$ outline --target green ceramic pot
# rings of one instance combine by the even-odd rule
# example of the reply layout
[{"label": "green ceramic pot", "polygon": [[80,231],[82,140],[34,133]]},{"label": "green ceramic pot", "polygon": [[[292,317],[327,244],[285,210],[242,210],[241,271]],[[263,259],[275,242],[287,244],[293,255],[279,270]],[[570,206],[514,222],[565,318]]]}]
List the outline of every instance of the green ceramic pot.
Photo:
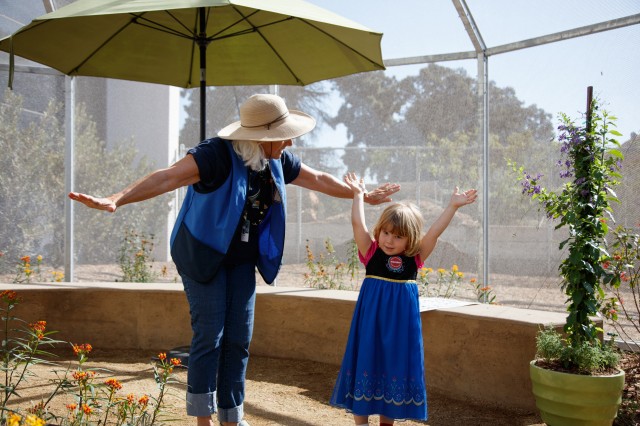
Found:
[{"label": "green ceramic pot", "polygon": [[590,376],[565,373],[545,369],[535,366],[535,360],[530,362],[530,373],[535,399],[543,421],[550,426],[610,426],[616,416],[620,404],[625,381],[625,373],[621,369],[618,374],[607,376]]}]

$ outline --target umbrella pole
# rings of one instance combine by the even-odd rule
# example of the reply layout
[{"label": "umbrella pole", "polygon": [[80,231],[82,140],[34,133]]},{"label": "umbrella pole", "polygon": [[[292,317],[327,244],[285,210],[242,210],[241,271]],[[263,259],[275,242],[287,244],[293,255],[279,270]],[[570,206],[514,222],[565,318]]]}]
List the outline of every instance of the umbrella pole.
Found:
[{"label": "umbrella pole", "polygon": [[198,38],[200,61],[200,141],[206,140],[206,49],[207,45],[206,34],[205,7],[200,7],[198,11],[199,15],[199,24],[200,30]]}]

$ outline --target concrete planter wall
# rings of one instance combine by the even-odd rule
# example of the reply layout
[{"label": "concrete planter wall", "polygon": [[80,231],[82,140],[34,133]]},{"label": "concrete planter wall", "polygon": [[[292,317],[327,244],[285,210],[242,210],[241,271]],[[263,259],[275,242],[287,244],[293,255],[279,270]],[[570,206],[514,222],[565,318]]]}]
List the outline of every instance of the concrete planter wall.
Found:
[{"label": "concrete planter wall", "polygon": [[[422,312],[427,387],[461,400],[473,400],[490,405],[500,405],[506,408],[536,410],[529,374],[529,362],[535,356],[535,336],[540,326],[564,324],[565,314],[513,308],[504,306],[474,304],[465,306],[433,309]],[[181,284],[86,283],[80,284],[48,283],[44,284],[0,284],[0,290],[10,289],[18,291],[24,301],[14,312],[16,316],[29,322],[47,320],[47,330],[59,330],[56,338],[73,343],[90,343],[96,348],[116,348],[145,351],[151,355],[189,344],[191,333],[188,305]],[[252,355],[324,362],[337,367],[341,361],[358,292],[301,288],[259,286],[256,304],[256,320],[251,350]]]}]

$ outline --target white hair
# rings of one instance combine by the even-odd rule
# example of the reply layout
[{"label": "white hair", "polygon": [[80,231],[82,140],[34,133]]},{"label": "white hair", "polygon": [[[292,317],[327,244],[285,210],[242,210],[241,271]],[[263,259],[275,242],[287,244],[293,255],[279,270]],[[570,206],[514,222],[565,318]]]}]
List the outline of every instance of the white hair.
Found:
[{"label": "white hair", "polygon": [[233,140],[232,145],[234,150],[243,160],[246,166],[255,171],[263,170],[267,166],[267,161],[264,156],[264,153],[258,141],[242,140]]}]

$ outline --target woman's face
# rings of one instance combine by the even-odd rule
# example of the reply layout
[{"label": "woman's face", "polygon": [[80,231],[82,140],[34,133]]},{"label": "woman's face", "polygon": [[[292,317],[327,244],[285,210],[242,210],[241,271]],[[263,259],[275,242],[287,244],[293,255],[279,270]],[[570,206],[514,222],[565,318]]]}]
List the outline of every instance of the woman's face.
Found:
[{"label": "woman's face", "polygon": [[266,159],[278,159],[281,157],[282,153],[287,146],[292,146],[292,141],[290,138],[289,140],[272,142],[261,142],[260,145],[262,149]]},{"label": "woman's face", "polygon": [[385,228],[381,229],[378,238],[378,244],[382,251],[387,255],[400,255],[406,251],[409,238],[405,236],[401,236],[394,234],[392,228],[391,230],[389,226]]}]

